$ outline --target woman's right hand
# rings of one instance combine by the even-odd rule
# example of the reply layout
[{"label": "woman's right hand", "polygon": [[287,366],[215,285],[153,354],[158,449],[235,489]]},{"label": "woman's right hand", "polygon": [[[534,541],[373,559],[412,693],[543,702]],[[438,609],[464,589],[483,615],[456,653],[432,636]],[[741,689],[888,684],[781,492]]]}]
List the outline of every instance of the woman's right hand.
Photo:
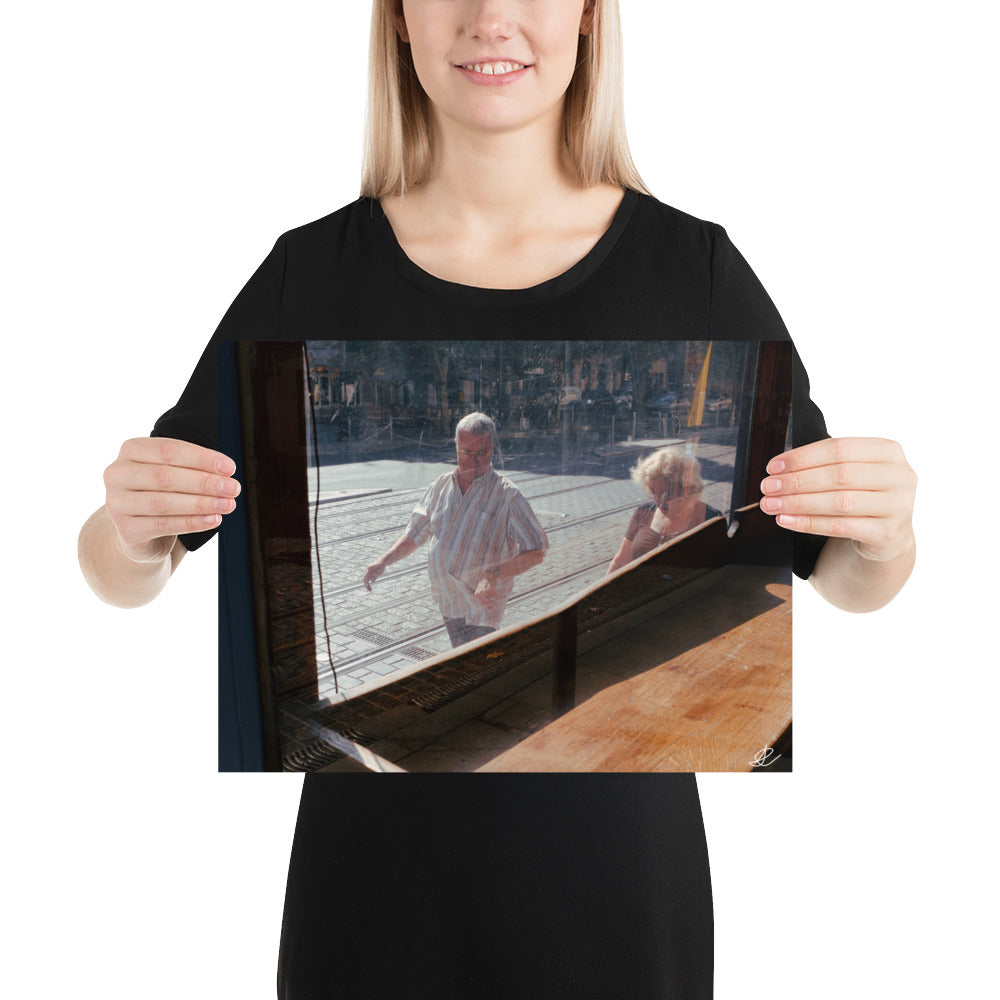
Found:
[{"label": "woman's right hand", "polygon": [[106,509],[118,534],[124,554],[135,562],[157,562],[169,554],[179,534],[211,530],[219,525],[223,515],[232,512],[241,487],[233,477],[236,467],[233,460],[218,452],[176,439],[166,438],[135,438],[124,443],[116,460],[105,469]]}]

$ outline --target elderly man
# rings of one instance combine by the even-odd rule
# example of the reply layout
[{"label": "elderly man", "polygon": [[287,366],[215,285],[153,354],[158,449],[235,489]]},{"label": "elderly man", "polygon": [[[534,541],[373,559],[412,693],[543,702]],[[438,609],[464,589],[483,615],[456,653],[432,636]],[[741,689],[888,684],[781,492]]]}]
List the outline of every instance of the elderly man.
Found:
[{"label": "elderly man", "polygon": [[428,560],[432,591],[438,601],[453,647],[497,630],[516,577],[542,562],[548,541],[545,533],[522,492],[491,467],[497,429],[487,415],[473,412],[462,419],[456,427],[457,469],[440,477],[429,487],[414,510],[407,530],[382,557],[368,567],[363,580],[368,591],[388,566],[414,552],[428,537],[433,537]]}]

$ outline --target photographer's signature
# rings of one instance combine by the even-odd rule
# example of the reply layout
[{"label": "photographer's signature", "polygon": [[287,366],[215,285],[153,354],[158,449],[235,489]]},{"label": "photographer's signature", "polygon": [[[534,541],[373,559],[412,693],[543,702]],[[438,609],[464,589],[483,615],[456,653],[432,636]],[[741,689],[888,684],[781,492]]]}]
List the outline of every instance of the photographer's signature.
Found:
[{"label": "photographer's signature", "polygon": [[774,755],[774,749],[768,746],[766,746],[757,752],[753,760],[748,763],[753,767],[764,767],[768,766],[781,757],[781,754]]}]

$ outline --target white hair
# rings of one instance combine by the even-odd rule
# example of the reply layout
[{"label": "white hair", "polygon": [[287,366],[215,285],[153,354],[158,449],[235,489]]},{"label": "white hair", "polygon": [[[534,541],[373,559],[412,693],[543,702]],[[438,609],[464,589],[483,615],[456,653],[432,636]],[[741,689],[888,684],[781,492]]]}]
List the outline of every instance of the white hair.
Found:
[{"label": "white hair", "polygon": [[459,433],[462,432],[479,435],[489,435],[495,445],[497,438],[497,432],[495,423],[490,417],[481,412],[473,412],[463,417],[456,426],[455,430],[456,440]]},{"label": "white hair", "polygon": [[631,471],[631,478],[648,493],[652,494],[651,482],[655,477],[667,481],[667,488],[673,496],[678,497],[700,492],[703,486],[700,464],[693,454],[688,454],[686,448],[684,452],[669,446],[656,451],[639,461]]}]

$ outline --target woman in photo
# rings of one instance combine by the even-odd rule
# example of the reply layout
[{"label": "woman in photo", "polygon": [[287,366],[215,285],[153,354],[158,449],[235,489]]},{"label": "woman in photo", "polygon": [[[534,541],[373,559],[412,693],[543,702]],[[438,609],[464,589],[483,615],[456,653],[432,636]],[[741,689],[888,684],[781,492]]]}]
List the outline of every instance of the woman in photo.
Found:
[{"label": "woman in photo", "polygon": [[610,574],[708,519],[719,516],[721,512],[705,504],[701,497],[702,484],[700,463],[681,446],[661,448],[641,460],[631,471],[632,478],[652,499],[637,508],[627,527],[621,545],[607,568]]},{"label": "woman in photo", "polygon": [[[648,193],[627,151],[622,104],[622,60],[617,0],[377,0],[373,3],[368,124],[361,196],[337,212],[283,234],[225,315],[214,339],[602,339],[615,330],[632,339],[788,339],[786,329],[765,291],[721,227],[677,211]],[[613,775],[480,776],[428,775],[392,779],[342,774],[306,775],[290,865],[278,973],[279,997],[414,997],[679,998],[703,1000],[712,996],[713,931],[708,859],[694,774],[664,774],[651,784]],[[858,612],[881,607],[903,587],[915,559],[911,517],[915,479],[898,444],[877,438],[830,438],[799,366],[795,386],[794,448],[769,461],[760,506],[796,535],[795,571],[835,605]],[[233,459],[216,451],[216,356],[211,343],[176,406],[159,418],[151,436],[127,441],[105,473],[107,500],[80,532],[80,562],[92,589],[105,601],[131,608],[154,599],[187,553],[200,547],[240,500]]]}]

